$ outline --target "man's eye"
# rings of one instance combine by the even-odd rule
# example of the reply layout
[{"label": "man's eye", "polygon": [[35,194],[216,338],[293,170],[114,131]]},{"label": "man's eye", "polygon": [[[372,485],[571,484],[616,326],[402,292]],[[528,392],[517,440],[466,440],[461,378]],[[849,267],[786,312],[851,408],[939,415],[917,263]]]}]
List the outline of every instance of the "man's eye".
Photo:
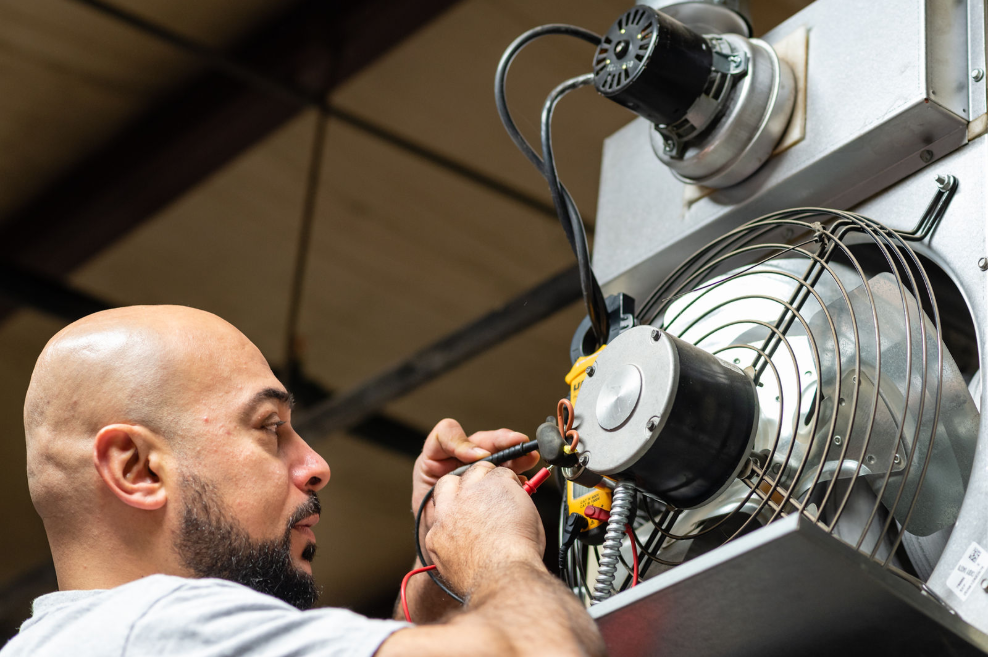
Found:
[{"label": "man's eye", "polygon": [[279,421],[273,422],[267,424],[262,427],[266,430],[276,435],[279,428],[287,422],[284,421]]}]

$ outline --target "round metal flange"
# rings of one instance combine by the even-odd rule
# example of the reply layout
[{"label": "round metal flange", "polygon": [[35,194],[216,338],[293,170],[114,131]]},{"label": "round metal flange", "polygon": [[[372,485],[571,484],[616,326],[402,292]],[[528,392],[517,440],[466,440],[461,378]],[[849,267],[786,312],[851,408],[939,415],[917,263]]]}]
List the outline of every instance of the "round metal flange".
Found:
[{"label": "round metal flange", "polygon": [[595,361],[599,375],[584,381],[575,406],[575,418],[582,420],[579,451],[591,453],[587,468],[604,475],[621,472],[641,458],[650,447],[661,431],[674,399],[679,373],[676,349],[669,339],[654,340],[652,326],[640,326],[624,331],[604,349]]},{"label": "round metal flange", "polygon": [[790,67],[780,60],[770,45],[758,39],[748,39],[730,33],[721,37],[730,42],[734,50],[747,54],[750,64],[748,74],[738,81],[725,113],[706,134],[687,142],[680,157],[671,157],[666,150],[662,135],[654,130],[649,131],[652,147],[658,158],[671,169],[676,177],[686,183],[718,188],[731,186],[750,176],[766,161],[785,130],[795,101],[795,81]]},{"label": "round metal flange", "polygon": [[718,34],[733,33],[747,37],[751,36],[751,26],[749,21],[747,0],[731,0],[718,3],[702,0],[653,0],[643,2],[677,20],[693,30],[703,34]]}]

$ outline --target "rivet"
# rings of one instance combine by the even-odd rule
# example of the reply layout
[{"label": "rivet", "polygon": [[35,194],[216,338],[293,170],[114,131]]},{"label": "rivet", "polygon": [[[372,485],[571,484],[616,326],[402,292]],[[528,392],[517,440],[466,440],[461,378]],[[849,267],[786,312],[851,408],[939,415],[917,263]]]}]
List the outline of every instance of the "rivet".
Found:
[{"label": "rivet", "polygon": [[901,462],[901,458],[899,454],[894,454],[893,461],[893,463],[897,465]]},{"label": "rivet", "polygon": [[931,162],[934,156],[933,152],[928,149],[924,149],[920,154],[920,159],[925,163]]},{"label": "rivet", "polygon": [[869,454],[871,455],[867,455],[866,460],[867,464],[871,465],[875,464],[876,460],[876,456]]},{"label": "rivet", "polygon": [[842,437],[839,435],[835,435],[833,439],[834,444],[838,446],[842,445]]},{"label": "rivet", "polygon": [[983,257],[979,259],[978,264],[980,270],[985,271],[989,268],[989,261],[987,261],[987,258]]},{"label": "rivet", "polygon": [[984,76],[984,71],[980,68],[976,68],[971,71],[971,76],[974,81],[978,82],[982,80]]}]

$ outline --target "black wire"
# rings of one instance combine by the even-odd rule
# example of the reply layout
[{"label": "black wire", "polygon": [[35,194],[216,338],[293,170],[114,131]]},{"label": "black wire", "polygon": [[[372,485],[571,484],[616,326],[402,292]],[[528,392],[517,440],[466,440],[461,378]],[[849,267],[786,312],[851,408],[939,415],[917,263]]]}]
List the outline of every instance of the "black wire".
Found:
[{"label": "black wire", "polygon": [[574,238],[571,244],[578,262],[583,295],[594,332],[600,345],[606,343],[609,332],[607,307],[604,297],[590,264],[590,256],[584,226],[578,210],[570,194],[561,184],[558,175],[552,147],[551,124],[555,106],[564,95],[583,86],[593,84],[594,74],[586,74],[566,81],[553,90],[544,103],[541,120],[541,143],[543,152],[544,172],[555,207],[562,223],[570,225]]},{"label": "black wire", "polygon": [[[527,44],[540,37],[556,34],[577,37],[595,46],[600,44],[601,38],[596,34],[575,26],[559,24],[551,24],[532,29],[520,36],[507,48],[498,65],[495,78],[495,98],[497,110],[505,128],[514,143],[548,181],[560,222],[578,262],[585,304],[595,336],[600,344],[604,344],[608,336],[608,314],[603,294],[590,266],[586,235],[577,208],[567,190],[560,185],[554,165],[548,167],[523,136],[512,119],[505,95],[505,86],[508,70],[515,57]],[[553,161],[548,126],[552,113],[552,108],[562,95],[572,89],[587,84],[581,77],[579,85],[569,86],[574,80],[557,87],[547,100],[544,109],[544,126],[542,130],[543,151],[548,163]]]},{"label": "black wire", "polygon": [[[495,453],[478,461],[491,462],[498,465],[535,451],[538,447],[538,441],[529,441]],[[422,566],[432,565],[426,561],[421,547],[420,534],[421,519],[425,506],[432,497],[434,492],[435,486],[429,489],[420,504],[415,517],[414,534],[415,547],[417,556]],[[442,591],[461,604],[465,604],[464,600],[444,584],[434,569],[426,572]],[[472,463],[456,470],[452,474],[458,474]]]},{"label": "black wire", "polygon": [[[426,560],[422,551],[419,538],[421,517],[425,506],[432,497],[435,486],[427,492],[422,501],[416,515],[415,522],[415,545],[417,556],[422,566],[430,565]],[[426,572],[442,591],[462,605],[466,602],[445,585],[433,569]]]}]

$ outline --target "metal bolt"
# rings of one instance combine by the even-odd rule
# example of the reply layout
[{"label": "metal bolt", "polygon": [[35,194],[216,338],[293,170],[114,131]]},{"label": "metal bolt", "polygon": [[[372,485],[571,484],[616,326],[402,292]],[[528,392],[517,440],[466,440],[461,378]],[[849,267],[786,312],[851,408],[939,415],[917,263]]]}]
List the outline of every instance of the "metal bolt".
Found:
[{"label": "metal bolt", "polygon": [[660,419],[658,416],[653,416],[646,422],[646,429],[650,432],[654,431],[658,427]]},{"label": "metal bolt", "polygon": [[595,365],[591,365],[586,369],[586,373],[588,377],[592,377],[594,375],[595,371]]},{"label": "metal bolt", "polygon": [[833,441],[836,446],[840,446],[842,443],[842,437],[839,435],[835,435],[833,439]]},{"label": "metal bolt", "polygon": [[934,156],[933,152],[928,149],[924,149],[920,154],[920,159],[925,163],[931,162]]},{"label": "metal bolt", "polygon": [[989,593],[989,579],[985,578],[983,578],[980,584],[982,589],[985,593]]},{"label": "metal bolt", "polygon": [[983,257],[979,259],[978,264],[980,270],[985,271],[989,268],[989,261],[987,261],[987,258]]},{"label": "metal bolt", "polygon": [[651,337],[653,341],[659,341],[661,338],[661,333],[658,329],[654,329],[651,333]]},{"label": "metal bolt", "polygon": [[935,181],[938,187],[942,191],[948,191],[950,187],[949,183],[950,177],[942,174],[938,174],[935,178]]},{"label": "metal bolt", "polygon": [[893,461],[894,464],[897,465],[901,462],[901,458],[899,454],[894,454]]},{"label": "metal bolt", "polygon": [[976,68],[971,71],[971,76],[974,81],[978,82],[982,80],[984,76],[984,70],[980,68]]}]

